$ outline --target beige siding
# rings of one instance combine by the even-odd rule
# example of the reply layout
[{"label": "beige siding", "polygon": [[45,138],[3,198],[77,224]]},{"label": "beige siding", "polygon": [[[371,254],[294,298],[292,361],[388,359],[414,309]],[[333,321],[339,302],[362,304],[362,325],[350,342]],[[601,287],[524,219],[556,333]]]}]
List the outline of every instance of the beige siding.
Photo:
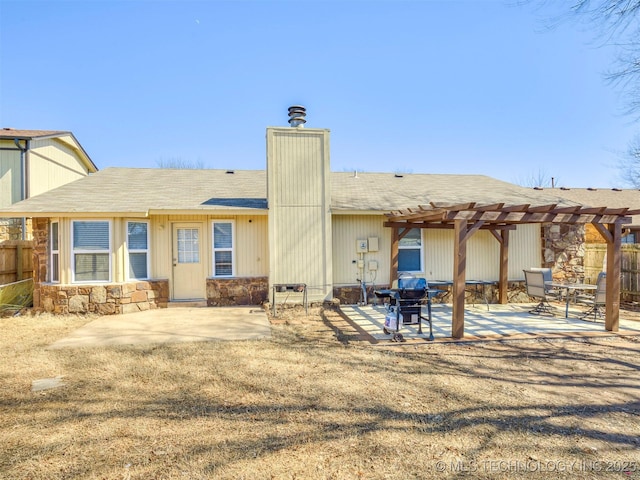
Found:
[{"label": "beige siding", "polygon": [[237,277],[260,276],[268,276],[268,260],[267,221],[266,215],[223,215],[209,216],[187,215],[160,215],[152,217],[151,228],[150,226],[152,251],[151,271],[154,278],[170,278],[172,271],[172,223],[179,222],[201,222],[203,226],[203,236],[202,241],[206,275],[211,276],[213,271],[211,237],[212,220],[233,220],[235,227],[235,271]]},{"label": "beige siding", "polygon": [[[499,257],[500,247],[498,241],[487,231],[478,231],[469,240],[467,246],[467,262],[466,279],[471,280],[499,280]],[[540,225],[535,223],[530,225],[519,225],[516,230],[510,232],[509,259],[509,267],[508,276],[509,280],[519,280],[523,278],[522,270],[532,266],[539,266],[541,262],[541,254]],[[453,275],[453,230],[426,229],[423,235],[425,250],[425,278],[451,280]]]},{"label": "beige siding", "polygon": [[510,246],[509,271],[508,278],[511,280],[524,280],[523,269],[531,267],[537,267],[542,265],[542,249],[541,230],[544,224],[527,224],[525,225],[519,225],[516,231],[511,233],[510,238]]},{"label": "beige siding", "polygon": [[293,128],[268,128],[267,133],[267,167],[269,214],[269,239],[271,255],[269,261],[270,283],[307,283],[309,296],[310,301],[319,301],[331,298],[333,278],[331,257],[332,241],[330,207],[329,130]]},{"label": "beige siding", "polygon": [[66,145],[54,139],[45,139],[41,140],[33,140],[28,154],[30,187],[29,195],[32,197],[44,192],[78,179],[88,174],[86,167],[80,161],[73,150]]},{"label": "beige siding", "polygon": [[[385,217],[381,215],[333,215],[333,248],[334,282],[336,286],[357,284],[357,279],[362,276],[367,284],[388,285],[390,272],[390,253],[391,229],[383,227]],[[378,240],[379,251],[375,252],[367,252],[360,256],[356,251],[356,241],[360,239],[368,239],[375,236]],[[369,270],[369,264],[372,260],[377,262],[378,270]],[[361,257],[364,261],[364,266],[362,270],[358,268],[357,261]]]},{"label": "beige siding", "polygon": [[[357,267],[357,260],[361,257],[356,252],[356,240],[379,237],[379,251],[364,253],[364,280],[369,284],[387,285],[390,273],[390,253],[391,229],[383,226],[384,218],[379,216],[335,215],[332,220],[334,233],[333,244],[334,278],[336,285],[355,285],[362,272]],[[453,275],[453,230],[435,229],[423,229],[423,259],[424,271],[420,275],[433,280],[451,280]],[[467,280],[499,280],[499,242],[487,231],[478,231],[470,239],[467,246]],[[522,270],[531,266],[539,266],[541,261],[540,225],[519,225],[517,230],[510,233],[509,268],[508,279],[517,280],[522,279]],[[378,265],[377,273],[368,270],[369,260],[377,260]]]},{"label": "beige siding", "polygon": [[237,216],[236,221],[236,276],[241,277],[264,276],[268,276],[269,266],[268,239],[268,223],[267,216]]},{"label": "beige siding", "polygon": [[[20,151],[14,151],[0,150],[0,208],[9,206],[21,200],[21,172]],[[0,142],[0,146],[7,148],[11,148],[14,142]]]}]

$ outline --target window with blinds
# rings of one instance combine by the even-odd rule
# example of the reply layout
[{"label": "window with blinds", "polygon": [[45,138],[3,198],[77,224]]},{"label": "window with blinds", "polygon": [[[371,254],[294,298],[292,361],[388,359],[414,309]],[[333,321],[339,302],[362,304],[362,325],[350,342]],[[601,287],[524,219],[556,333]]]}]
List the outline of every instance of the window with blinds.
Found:
[{"label": "window with blinds", "polygon": [[227,221],[217,221],[213,223],[212,243],[213,241],[213,277],[230,277],[234,275],[234,227],[233,222]]},{"label": "window with blinds", "polygon": [[129,279],[149,279],[149,231],[148,222],[135,222],[131,221],[127,223],[127,237],[128,259],[129,264],[128,275]]},{"label": "window with blinds", "polygon": [[[400,239],[398,249],[398,271],[414,273],[422,272],[422,260],[423,256],[422,245],[422,231],[418,227],[410,230],[404,237]],[[404,232],[405,229],[400,229],[400,235]]]},{"label": "window with blinds", "polygon": [[110,245],[110,221],[98,221],[85,220],[72,222],[72,258],[73,282],[108,282],[111,278]]}]

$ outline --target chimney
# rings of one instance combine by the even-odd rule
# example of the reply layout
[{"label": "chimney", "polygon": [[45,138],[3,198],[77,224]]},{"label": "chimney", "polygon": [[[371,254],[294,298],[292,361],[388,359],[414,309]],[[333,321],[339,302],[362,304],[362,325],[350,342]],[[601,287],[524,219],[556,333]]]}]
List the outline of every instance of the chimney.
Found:
[{"label": "chimney", "polygon": [[298,105],[288,107],[289,120],[288,121],[291,127],[303,127],[306,122],[306,107]]}]

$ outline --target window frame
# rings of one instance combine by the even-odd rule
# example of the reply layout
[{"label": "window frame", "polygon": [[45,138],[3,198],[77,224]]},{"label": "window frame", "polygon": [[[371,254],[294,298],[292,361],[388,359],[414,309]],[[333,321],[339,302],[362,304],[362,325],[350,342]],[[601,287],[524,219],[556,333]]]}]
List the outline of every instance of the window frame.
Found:
[{"label": "window frame", "polygon": [[[51,221],[49,227],[49,283],[60,283],[60,221],[56,219]],[[54,224],[56,227],[56,232],[55,236],[56,238],[57,248],[54,249]],[[53,262],[55,257],[58,262]]]},{"label": "window frame", "polygon": [[[410,229],[413,230],[418,230],[420,235],[420,243],[419,247],[411,246],[403,246],[402,243],[405,237],[399,239],[398,244],[398,256],[401,250],[419,250],[419,270],[402,270],[399,265],[400,261],[398,259],[398,273],[422,273],[424,269],[424,238],[422,228],[417,229]],[[400,228],[399,235],[406,229]]]},{"label": "window frame", "polygon": [[[235,255],[236,251],[236,237],[235,220],[230,219],[211,220],[211,246],[212,252],[211,257],[212,265],[211,263],[212,271],[211,269],[212,278],[231,278],[236,276],[236,259]],[[216,224],[231,224],[231,247],[225,247],[215,248],[215,228]],[[231,273],[227,275],[216,275],[216,252],[224,252],[228,250],[231,254]]]},{"label": "window frame", "polygon": [[[150,275],[150,222],[146,220],[126,220],[126,247],[127,251],[126,274],[127,281],[136,280],[147,280],[151,278]],[[129,239],[129,225],[133,223],[146,224],[146,249],[131,249]],[[144,252],[146,256],[146,269],[147,277],[141,278],[131,276],[131,253],[139,254]]]},{"label": "window frame", "polygon": [[[112,236],[113,232],[112,221],[108,219],[72,219],[70,223],[70,241],[71,259],[70,263],[72,279],[71,280],[73,284],[111,283],[112,279]],[[90,249],[75,249],[75,238],[74,236],[75,224],[80,222],[91,223],[107,223],[108,229],[108,247],[106,250]],[[104,280],[99,280],[95,279],[89,280],[78,280],[76,277],[76,255],[81,254],[104,254],[106,253],[108,257],[108,279]]]}]

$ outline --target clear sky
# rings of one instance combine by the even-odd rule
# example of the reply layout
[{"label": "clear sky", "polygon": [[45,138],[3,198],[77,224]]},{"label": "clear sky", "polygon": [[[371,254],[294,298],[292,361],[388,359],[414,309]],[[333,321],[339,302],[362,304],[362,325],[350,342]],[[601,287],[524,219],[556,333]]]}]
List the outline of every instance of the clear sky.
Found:
[{"label": "clear sky", "polygon": [[512,1],[339,1],[335,0],[257,1],[14,1],[0,0],[0,127],[72,131],[100,169],[113,166],[150,167],[176,160],[209,168],[264,169],[266,164],[265,130],[269,126],[287,126],[287,108],[298,103],[307,107],[307,127],[331,129],[331,170],[421,173],[477,173],[520,184],[539,176],[554,177],[557,186],[584,187],[621,187],[617,163],[637,128],[622,113],[626,103],[616,88],[606,83],[602,75],[613,66],[614,52],[593,42],[595,34],[570,21],[548,30],[550,12]]}]

